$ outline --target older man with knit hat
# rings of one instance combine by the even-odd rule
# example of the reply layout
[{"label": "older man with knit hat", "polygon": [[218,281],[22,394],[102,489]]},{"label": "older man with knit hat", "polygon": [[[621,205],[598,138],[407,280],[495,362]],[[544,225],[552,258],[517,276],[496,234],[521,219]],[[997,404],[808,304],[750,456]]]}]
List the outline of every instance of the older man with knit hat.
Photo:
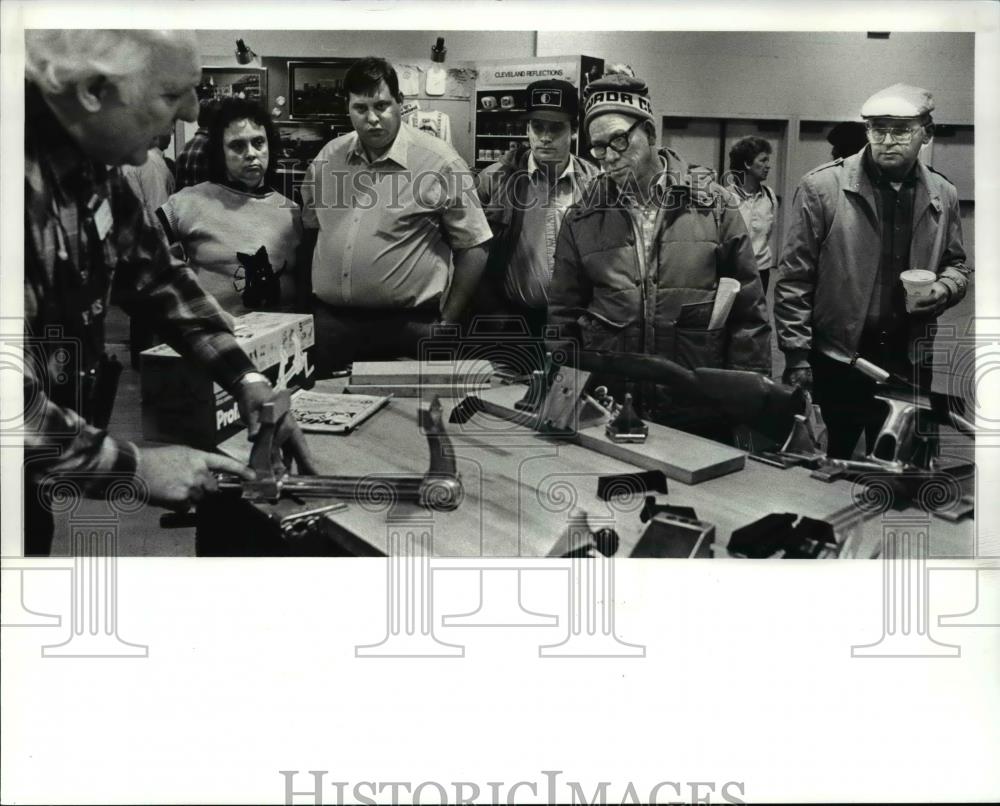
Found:
[{"label": "older man with knit hat", "polygon": [[[563,336],[578,339],[583,348],[660,355],[689,367],[713,367],[770,372],[770,330],[751,240],[732,194],[715,183],[710,170],[691,166],[671,148],[656,149],[655,113],[644,80],[617,73],[589,84],[585,118],[591,153],[605,171],[592,184],[582,202],[568,213],[560,233],[549,297],[549,323],[558,326]],[[732,441],[729,426],[689,402],[674,398],[666,387],[601,378],[617,396],[629,390],[642,413],[649,419],[716,439]],[[709,328],[719,282],[722,277],[735,278],[740,287],[725,323]]]},{"label": "older man with knit hat", "polygon": [[[856,154],[825,164],[804,176],[793,202],[793,217],[779,265],[774,307],[777,336],[786,360],[785,381],[813,389],[829,430],[829,455],[850,458],[863,430],[871,441],[886,413],[874,398],[875,384],[850,366],[859,356],[927,391],[931,380],[928,368],[913,365],[915,341],[932,335],[934,319],[947,308],[957,304],[966,293],[970,269],[966,267],[956,187],[919,159],[920,150],[933,137],[933,98],[926,89],[897,83],[872,95],[861,107],[869,145]],[[910,269],[930,270],[936,277],[925,297],[906,307],[900,274]]]}]

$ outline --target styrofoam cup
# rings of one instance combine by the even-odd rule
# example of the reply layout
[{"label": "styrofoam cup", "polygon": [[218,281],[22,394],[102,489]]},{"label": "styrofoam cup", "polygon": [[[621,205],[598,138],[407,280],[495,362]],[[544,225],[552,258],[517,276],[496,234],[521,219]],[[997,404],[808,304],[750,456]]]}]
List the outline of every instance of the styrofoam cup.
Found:
[{"label": "styrofoam cup", "polygon": [[911,269],[901,273],[900,278],[904,286],[906,310],[912,312],[917,300],[927,297],[930,293],[931,286],[937,281],[937,276],[933,271],[922,269]]}]

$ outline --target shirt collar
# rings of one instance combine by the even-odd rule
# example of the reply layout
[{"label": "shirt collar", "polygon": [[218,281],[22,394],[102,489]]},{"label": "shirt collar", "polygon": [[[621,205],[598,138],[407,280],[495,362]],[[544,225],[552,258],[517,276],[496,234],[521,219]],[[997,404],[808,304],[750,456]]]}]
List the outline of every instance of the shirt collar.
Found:
[{"label": "shirt collar", "polygon": [[373,161],[369,161],[360,138],[357,132],[353,133],[355,140],[350,153],[350,158],[359,160],[364,163],[374,165],[390,159],[404,169],[408,168],[407,162],[410,141],[409,124],[401,123],[397,135],[388,151],[381,157]]},{"label": "shirt collar", "polygon": [[765,186],[761,183],[758,187],[758,189],[754,194],[747,191],[742,184],[734,179],[731,179],[727,184],[728,188],[734,192],[742,199],[746,200],[760,196],[766,196]]},{"label": "shirt collar", "polygon": [[[557,182],[564,178],[574,176],[576,172],[572,153],[571,154],[564,169],[557,179]],[[542,169],[535,159],[532,153],[529,152],[527,164],[527,170],[530,176],[535,177]]]},{"label": "shirt collar", "polygon": [[873,186],[881,188],[890,186],[894,182],[898,182],[904,187],[913,187],[916,183],[917,179],[916,160],[907,175],[901,180],[891,180],[885,176],[871,155],[870,149],[865,149],[862,159],[863,167]]}]

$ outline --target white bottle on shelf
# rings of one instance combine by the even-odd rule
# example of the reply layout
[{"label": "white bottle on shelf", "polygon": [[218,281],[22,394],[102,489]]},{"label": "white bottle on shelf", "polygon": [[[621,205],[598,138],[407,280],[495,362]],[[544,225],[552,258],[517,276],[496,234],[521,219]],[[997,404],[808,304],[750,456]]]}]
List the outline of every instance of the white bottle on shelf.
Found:
[{"label": "white bottle on shelf", "polygon": [[428,70],[426,80],[425,93],[429,96],[439,96],[444,95],[446,84],[446,70],[443,65],[446,53],[443,37],[438,37],[435,45],[431,50],[432,64]]}]

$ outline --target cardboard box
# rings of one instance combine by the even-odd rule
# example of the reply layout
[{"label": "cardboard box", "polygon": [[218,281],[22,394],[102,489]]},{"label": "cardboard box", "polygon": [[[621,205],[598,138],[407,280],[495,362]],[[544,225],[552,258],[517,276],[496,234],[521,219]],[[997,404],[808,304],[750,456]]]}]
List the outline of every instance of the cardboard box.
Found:
[{"label": "cardboard box", "polygon": [[[236,401],[230,394],[213,382],[207,373],[165,344],[141,352],[141,391],[143,415],[143,435],[145,439],[190,445],[202,448],[213,448],[240,430],[242,426]],[[294,389],[312,387],[314,371],[313,355],[315,340],[312,315],[265,312],[253,312],[235,319],[235,337],[258,370],[268,377],[277,389]]]}]

